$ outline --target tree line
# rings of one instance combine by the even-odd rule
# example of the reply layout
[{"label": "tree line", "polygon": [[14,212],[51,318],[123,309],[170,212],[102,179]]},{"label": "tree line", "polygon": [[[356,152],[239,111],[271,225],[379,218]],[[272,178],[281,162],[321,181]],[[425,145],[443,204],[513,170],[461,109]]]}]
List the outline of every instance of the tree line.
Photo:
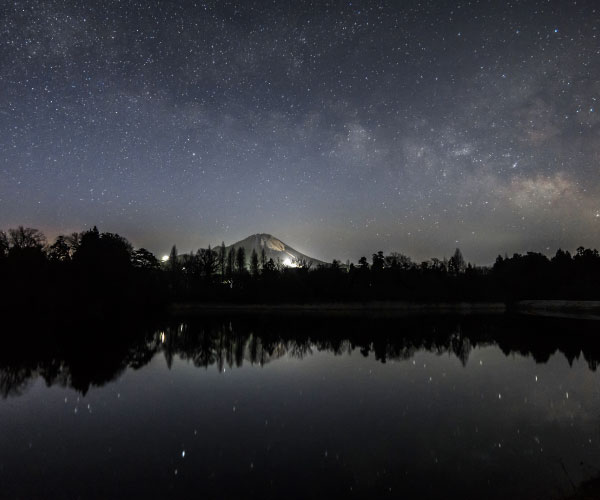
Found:
[{"label": "tree line", "polygon": [[93,314],[133,308],[156,308],[174,301],[273,302],[365,301],[380,300],[453,301],[514,301],[524,299],[600,299],[600,256],[597,250],[580,247],[573,253],[559,249],[553,257],[534,252],[498,257],[492,266],[475,266],[465,260],[458,248],[449,259],[434,258],[419,263],[400,253],[384,254],[381,250],[346,265],[335,259],[329,264],[314,267],[303,261],[294,269],[266,257],[264,250],[246,255],[245,248],[225,247],[224,243],[214,249],[210,247],[179,256],[174,245],[167,262],[161,262],[148,250],[134,247],[122,236],[93,228],[84,232],[58,236],[50,245],[41,231],[20,226],[0,233],[0,296],[2,308],[23,307],[42,310],[65,309],[74,306]]},{"label": "tree line", "polygon": [[37,229],[20,227],[0,232],[0,307],[9,311],[19,308],[34,312],[81,312],[85,314],[102,316],[109,312],[125,312],[132,309],[160,306],[168,300],[166,289],[167,285],[158,261],[152,253],[142,248],[134,249],[130,243],[120,235],[106,232],[100,233],[96,227],[84,232],[58,236],[52,244],[48,244],[44,234]]}]

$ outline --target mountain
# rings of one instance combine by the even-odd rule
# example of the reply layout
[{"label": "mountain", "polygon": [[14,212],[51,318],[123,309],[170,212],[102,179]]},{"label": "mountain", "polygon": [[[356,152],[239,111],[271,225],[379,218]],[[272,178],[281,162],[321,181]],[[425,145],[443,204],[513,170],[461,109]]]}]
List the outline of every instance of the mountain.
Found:
[{"label": "mountain", "polygon": [[279,262],[289,267],[297,267],[302,261],[314,268],[319,265],[327,265],[324,261],[308,256],[294,249],[280,240],[269,234],[263,233],[252,235],[225,248],[227,252],[233,247],[237,250],[240,246],[245,249],[246,259],[249,261],[252,251],[255,249],[260,258],[262,248],[264,248],[267,260],[272,258],[275,263]]}]

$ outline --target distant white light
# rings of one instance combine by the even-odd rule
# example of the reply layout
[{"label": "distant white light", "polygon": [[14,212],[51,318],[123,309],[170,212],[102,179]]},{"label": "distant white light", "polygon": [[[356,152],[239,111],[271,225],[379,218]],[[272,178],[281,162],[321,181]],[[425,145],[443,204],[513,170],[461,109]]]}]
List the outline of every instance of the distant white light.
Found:
[{"label": "distant white light", "polygon": [[161,259],[162,262],[167,262],[169,259],[169,255],[163,255]]},{"label": "distant white light", "polygon": [[286,267],[290,267],[292,264],[292,263],[290,258],[286,258],[283,262],[283,263]]}]

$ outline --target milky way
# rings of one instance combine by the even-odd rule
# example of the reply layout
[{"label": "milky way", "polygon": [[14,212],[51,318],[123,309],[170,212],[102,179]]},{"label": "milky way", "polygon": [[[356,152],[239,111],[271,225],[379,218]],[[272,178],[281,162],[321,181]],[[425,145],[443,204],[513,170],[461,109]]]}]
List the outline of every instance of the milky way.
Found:
[{"label": "milky way", "polygon": [[22,224],[40,228],[50,237],[96,225],[102,230],[122,233],[135,244],[163,254],[174,243],[184,251],[267,231],[317,259],[355,259],[379,250],[404,252],[418,259],[450,255],[458,245],[468,260],[489,264],[498,253],[533,250],[551,253],[559,247],[600,246],[600,5],[597,1],[345,2],[257,2],[55,1],[4,2],[0,9],[0,228]]}]

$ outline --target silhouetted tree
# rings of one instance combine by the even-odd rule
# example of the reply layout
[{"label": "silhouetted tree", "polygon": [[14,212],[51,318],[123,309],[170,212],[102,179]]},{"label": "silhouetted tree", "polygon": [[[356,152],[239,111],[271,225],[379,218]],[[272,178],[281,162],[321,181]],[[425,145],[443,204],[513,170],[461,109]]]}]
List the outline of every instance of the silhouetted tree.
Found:
[{"label": "silhouetted tree", "polygon": [[96,227],[91,230],[83,233],[79,247],[73,256],[74,261],[80,265],[84,265],[99,271],[108,270],[122,270],[130,267],[133,249],[130,243],[124,238],[117,234],[111,233],[99,233]]},{"label": "silhouetted tree", "polygon": [[414,264],[413,264],[411,259],[407,256],[397,252],[392,252],[387,256],[385,258],[385,267],[387,267],[396,270],[398,269],[405,270],[412,268]]},{"label": "silhouetted tree", "polygon": [[8,255],[9,245],[9,241],[7,236],[5,232],[0,230],[0,258],[2,258]]},{"label": "silhouetted tree", "polygon": [[268,273],[266,274],[271,273],[271,274],[277,271],[277,267],[275,263],[272,258],[269,258],[265,265],[263,269],[263,272]]},{"label": "silhouetted tree", "polygon": [[252,250],[250,262],[250,271],[252,276],[254,277],[258,276],[259,272],[259,260],[258,255],[256,251],[257,250],[253,248]]},{"label": "silhouetted tree", "polygon": [[157,270],[160,268],[160,264],[157,258],[150,252],[143,248],[141,248],[133,251],[131,258],[132,265],[137,268],[149,270]]},{"label": "silhouetted tree", "polygon": [[218,256],[218,260],[219,270],[222,277],[225,276],[226,272],[226,258],[227,260],[225,243],[223,242],[222,242],[219,248]]},{"label": "silhouetted tree", "polygon": [[236,252],[234,246],[230,247],[230,248],[228,252],[227,259],[227,274],[230,278],[234,273],[235,269],[235,264]]},{"label": "silhouetted tree", "polygon": [[459,248],[456,248],[454,254],[450,259],[448,263],[448,271],[452,274],[456,275],[464,273],[466,267],[464,259],[461,252]]},{"label": "silhouetted tree", "polygon": [[562,249],[558,249],[554,257],[552,258],[552,262],[560,266],[567,266],[571,264],[572,263],[572,259],[571,254],[567,251],[563,251]]},{"label": "silhouetted tree", "polygon": [[168,265],[169,269],[173,274],[177,273],[180,269],[179,262],[178,253],[176,245],[173,245],[170,252],[168,261]]},{"label": "silhouetted tree", "polygon": [[69,251],[71,258],[77,250],[81,242],[81,234],[76,232],[74,232],[69,235],[65,236],[65,240],[69,247]]},{"label": "silhouetted tree", "polygon": [[495,262],[493,266],[493,270],[496,271],[497,271],[501,270],[504,264],[504,258],[500,255],[498,255],[495,260]]},{"label": "silhouetted tree", "polygon": [[312,268],[313,264],[313,262],[303,258],[299,260],[297,264],[297,267],[304,270],[309,270]]},{"label": "silhouetted tree", "polygon": [[91,230],[85,231],[81,236],[78,249],[74,256],[75,260],[92,260],[100,258],[100,234],[98,229],[95,225]]},{"label": "silhouetted tree", "polygon": [[48,248],[48,255],[49,259],[53,261],[64,262],[70,260],[71,256],[70,249],[66,236],[61,235],[56,238],[54,243]]},{"label": "silhouetted tree", "polygon": [[578,247],[577,252],[574,258],[575,260],[586,261],[590,263],[599,258],[598,250],[594,249],[586,249],[582,247]]},{"label": "silhouetted tree", "polygon": [[207,249],[201,249],[199,252],[200,259],[200,263],[203,275],[210,281],[212,277],[217,271],[219,264],[215,253],[209,245]]},{"label": "silhouetted tree", "polygon": [[237,272],[241,274],[245,272],[246,266],[246,262],[245,251],[244,247],[240,246],[237,250],[236,255],[236,268]]},{"label": "silhouetted tree", "polygon": [[372,271],[377,272],[382,271],[384,268],[385,263],[384,256],[382,251],[373,254],[372,257]]},{"label": "silhouetted tree", "polygon": [[447,270],[447,264],[445,259],[443,260],[433,257],[430,261],[430,265],[431,269],[439,273],[445,273]]},{"label": "silhouetted tree", "polygon": [[15,251],[26,249],[42,249],[46,241],[46,239],[42,232],[36,229],[30,228],[24,228],[22,225],[15,229],[9,229],[9,233],[8,237],[10,249]]},{"label": "silhouetted tree", "polygon": [[260,256],[260,260],[261,270],[264,270],[267,262],[266,252],[264,246],[262,246],[261,249]]}]

